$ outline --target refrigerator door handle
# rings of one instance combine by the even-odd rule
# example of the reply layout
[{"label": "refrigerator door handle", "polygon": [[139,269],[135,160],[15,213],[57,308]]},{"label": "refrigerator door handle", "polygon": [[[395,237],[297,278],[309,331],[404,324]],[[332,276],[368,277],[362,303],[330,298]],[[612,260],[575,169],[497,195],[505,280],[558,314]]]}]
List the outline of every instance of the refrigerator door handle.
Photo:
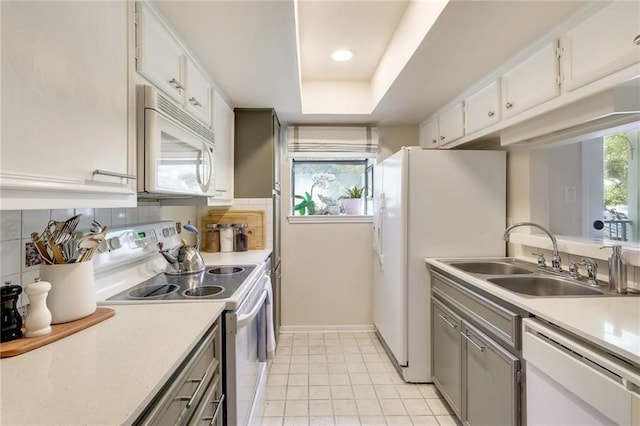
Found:
[{"label": "refrigerator door handle", "polygon": [[379,206],[376,218],[376,222],[374,240],[374,250],[376,251],[380,268],[383,269],[383,262],[384,256],[383,249],[384,227],[384,212],[386,208],[385,204],[385,200],[384,193],[381,193],[379,197]]}]

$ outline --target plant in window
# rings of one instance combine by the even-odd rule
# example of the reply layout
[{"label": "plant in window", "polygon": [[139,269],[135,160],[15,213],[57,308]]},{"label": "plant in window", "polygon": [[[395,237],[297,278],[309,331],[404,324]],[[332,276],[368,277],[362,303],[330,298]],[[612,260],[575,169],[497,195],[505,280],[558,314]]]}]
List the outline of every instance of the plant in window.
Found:
[{"label": "plant in window", "polygon": [[340,197],[343,201],[343,206],[347,214],[359,214],[361,209],[362,199],[364,188],[356,186],[349,188],[345,189],[345,196]]},{"label": "plant in window", "polygon": [[321,194],[317,194],[320,200],[325,206],[325,210],[327,214],[334,215],[339,214],[340,210],[339,204],[338,200],[329,196],[325,196]]},{"label": "plant in window", "polygon": [[330,186],[328,185],[335,180],[335,175],[328,173],[319,173],[312,175],[313,183],[309,192],[305,192],[305,196],[298,195],[294,195],[294,198],[302,200],[301,202],[294,206],[294,211],[298,211],[300,215],[305,215],[305,211],[308,215],[312,215],[316,214],[315,203],[313,199],[313,191],[315,187],[326,189]]}]

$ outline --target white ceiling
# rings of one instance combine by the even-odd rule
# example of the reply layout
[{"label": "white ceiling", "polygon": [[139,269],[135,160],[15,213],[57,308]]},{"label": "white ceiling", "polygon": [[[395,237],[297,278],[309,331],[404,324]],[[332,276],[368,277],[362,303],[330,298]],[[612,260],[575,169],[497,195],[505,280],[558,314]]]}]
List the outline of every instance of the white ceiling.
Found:
[{"label": "white ceiling", "polygon": [[[351,1],[303,0],[296,5],[293,0],[172,1],[162,0],[154,3],[216,82],[217,86],[234,107],[274,107],[284,123],[418,123],[541,35],[548,31],[584,5],[584,1],[456,0],[449,2],[403,67],[389,79],[388,90],[375,98],[370,109],[350,110],[351,92],[345,89],[345,96],[333,98],[330,105],[336,108],[319,114],[302,114],[302,86],[309,81],[330,81],[339,85],[358,84],[365,98],[373,76],[398,24],[407,19],[405,12],[411,9],[407,0],[355,0]],[[333,48],[346,47],[355,51],[354,61],[336,64],[327,59]],[[299,20],[296,28],[296,8]]]}]

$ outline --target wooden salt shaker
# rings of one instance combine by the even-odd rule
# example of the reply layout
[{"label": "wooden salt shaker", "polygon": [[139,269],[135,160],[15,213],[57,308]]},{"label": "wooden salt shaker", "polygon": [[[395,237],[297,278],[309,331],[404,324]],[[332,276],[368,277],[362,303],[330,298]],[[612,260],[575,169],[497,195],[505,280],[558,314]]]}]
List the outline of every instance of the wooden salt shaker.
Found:
[{"label": "wooden salt shaker", "polygon": [[25,321],[26,337],[35,337],[45,335],[52,332],[51,325],[52,316],[46,304],[46,298],[51,287],[51,283],[36,278],[35,282],[26,285],[25,292],[28,295],[30,303]]}]

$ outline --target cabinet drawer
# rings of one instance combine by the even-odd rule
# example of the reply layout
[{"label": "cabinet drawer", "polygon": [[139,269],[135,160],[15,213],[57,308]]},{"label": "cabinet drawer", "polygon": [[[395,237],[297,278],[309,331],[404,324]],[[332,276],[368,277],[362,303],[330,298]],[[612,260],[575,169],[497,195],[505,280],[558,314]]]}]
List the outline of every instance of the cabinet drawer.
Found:
[{"label": "cabinet drawer", "polygon": [[432,270],[433,280],[433,293],[443,300],[450,304],[468,318],[479,326],[494,334],[496,338],[515,349],[519,348],[520,342],[518,330],[520,326],[520,317],[519,315],[472,291],[450,279]]},{"label": "cabinet drawer", "polygon": [[461,339],[462,319],[438,300],[432,297],[431,301],[432,305],[432,371],[434,384],[443,395],[456,414],[461,418]]},{"label": "cabinet drawer", "polygon": [[221,381],[220,376],[218,373],[214,378],[201,402],[193,416],[189,424],[195,425],[222,426],[222,410],[224,399],[221,389]]}]

